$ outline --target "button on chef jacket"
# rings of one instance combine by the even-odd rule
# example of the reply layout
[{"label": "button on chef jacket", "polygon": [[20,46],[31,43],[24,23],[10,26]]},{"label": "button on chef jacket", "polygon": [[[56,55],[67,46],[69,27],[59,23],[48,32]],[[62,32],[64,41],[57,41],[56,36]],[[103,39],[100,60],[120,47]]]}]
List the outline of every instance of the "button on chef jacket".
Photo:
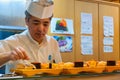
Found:
[{"label": "button on chef jacket", "polygon": [[[19,34],[16,34],[5,39],[6,40],[1,40],[0,43],[0,51],[1,53],[6,52],[8,52],[12,50],[16,47],[19,47],[20,46],[24,48],[26,52],[26,53],[30,59],[29,61],[32,62],[49,63],[48,56],[51,55],[52,57],[52,59],[54,59],[56,63],[62,62],[61,56],[59,51],[59,47],[57,42],[53,37],[46,35],[45,39],[43,40],[41,44],[40,44],[33,39],[32,38],[28,30],[25,30],[25,31]],[[13,64],[20,62],[21,64],[21,62],[25,63],[24,62],[23,60],[19,60],[15,62],[14,60],[14,62],[12,61],[9,62],[6,67],[8,68],[12,68],[10,66],[12,65],[13,67]]]}]

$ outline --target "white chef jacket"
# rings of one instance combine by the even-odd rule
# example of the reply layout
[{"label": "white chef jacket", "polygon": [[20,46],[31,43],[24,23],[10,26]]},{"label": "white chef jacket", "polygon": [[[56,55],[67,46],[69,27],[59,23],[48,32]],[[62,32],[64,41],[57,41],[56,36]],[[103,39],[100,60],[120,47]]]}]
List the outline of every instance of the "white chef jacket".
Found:
[{"label": "white chef jacket", "polygon": [[[26,52],[26,53],[30,59],[30,60],[28,61],[33,62],[48,63],[49,62],[48,57],[50,55],[51,55],[53,60],[55,60],[56,63],[61,62],[62,62],[61,56],[60,54],[59,47],[57,42],[54,38],[47,35],[46,36],[42,43],[40,44],[33,39],[32,38],[28,30],[25,30],[25,31],[19,34],[16,34],[7,38],[4,40],[0,40],[0,53],[7,52],[13,50],[13,48],[20,46],[24,48]],[[22,60],[18,60],[17,63],[22,61],[25,62]]]}]

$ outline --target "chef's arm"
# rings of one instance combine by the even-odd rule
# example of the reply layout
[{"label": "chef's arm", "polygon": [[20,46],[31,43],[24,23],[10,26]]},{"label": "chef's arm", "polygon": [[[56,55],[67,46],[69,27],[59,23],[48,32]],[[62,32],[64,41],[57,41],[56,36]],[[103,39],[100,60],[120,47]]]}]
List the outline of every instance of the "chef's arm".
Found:
[{"label": "chef's arm", "polygon": [[22,59],[24,60],[28,60],[29,59],[25,52],[25,51],[22,47],[18,47],[14,49],[10,52],[2,53],[0,53],[0,66],[11,60],[14,61]]},{"label": "chef's arm", "polygon": [[1,66],[10,60],[10,54],[8,53],[0,53],[0,66]]}]

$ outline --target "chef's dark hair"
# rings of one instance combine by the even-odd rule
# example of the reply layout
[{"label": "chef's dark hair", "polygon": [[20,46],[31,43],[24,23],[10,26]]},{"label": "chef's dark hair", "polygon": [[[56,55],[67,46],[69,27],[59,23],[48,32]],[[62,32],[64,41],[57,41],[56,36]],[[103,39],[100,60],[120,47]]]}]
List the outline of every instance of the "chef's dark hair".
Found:
[{"label": "chef's dark hair", "polygon": [[25,17],[29,22],[29,20],[31,16],[31,13],[30,15],[26,9],[25,14],[26,17]]}]

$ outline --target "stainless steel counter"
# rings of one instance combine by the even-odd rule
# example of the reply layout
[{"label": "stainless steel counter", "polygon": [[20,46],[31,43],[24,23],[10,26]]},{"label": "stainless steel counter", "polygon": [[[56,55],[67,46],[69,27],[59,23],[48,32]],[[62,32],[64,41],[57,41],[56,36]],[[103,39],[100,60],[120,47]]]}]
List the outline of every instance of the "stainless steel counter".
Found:
[{"label": "stainless steel counter", "polygon": [[73,75],[42,75],[31,77],[16,76],[12,77],[0,77],[0,79],[5,80],[120,80],[120,72],[116,72],[118,73],[114,72],[112,73],[107,73],[97,74],[89,73],[88,75],[88,73]]}]

